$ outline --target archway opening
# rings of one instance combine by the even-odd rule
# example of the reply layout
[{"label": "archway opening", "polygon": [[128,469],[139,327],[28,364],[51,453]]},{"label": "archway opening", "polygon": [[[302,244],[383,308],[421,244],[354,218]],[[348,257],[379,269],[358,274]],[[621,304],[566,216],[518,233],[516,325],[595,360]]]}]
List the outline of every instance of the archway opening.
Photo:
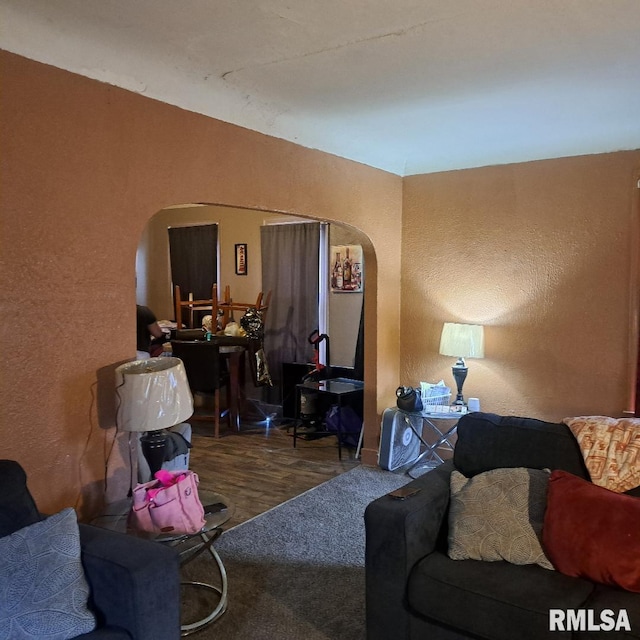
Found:
[{"label": "archway opening", "polygon": [[[341,245],[354,244],[362,246],[365,265],[363,279],[369,313],[364,312],[365,294],[328,296],[335,303],[329,308],[332,364],[352,366],[360,316],[364,313],[365,352],[370,364],[375,362],[375,323],[376,271],[375,256],[371,242],[364,233],[343,223],[312,216],[238,207],[225,204],[183,204],[164,208],[155,214],[149,221],[140,240],[136,262],[138,302],[150,306],[159,318],[174,320],[167,234],[167,228],[172,226],[215,223],[219,225],[219,284],[223,287],[228,283],[237,298],[252,300],[261,289],[260,256],[260,229],[263,225],[315,221],[328,223],[332,232],[330,243]],[[377,416],[375,397],[375,375],[367,374],[365,365],[365,385],[364,430],[376,427],[370,416]],[[238,275],[235,271],[234,246],[239,243],[247,245],[249,267],[245,275]],[[248,392],[259,398],[261,394],[248,385]],[[369,371],[376,368],[369,365]]]}]

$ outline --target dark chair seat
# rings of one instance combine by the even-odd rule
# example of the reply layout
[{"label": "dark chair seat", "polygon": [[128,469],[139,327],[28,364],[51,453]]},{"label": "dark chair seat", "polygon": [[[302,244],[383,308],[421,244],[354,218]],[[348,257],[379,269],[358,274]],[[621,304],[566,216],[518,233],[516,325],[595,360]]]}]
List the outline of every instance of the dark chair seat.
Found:
[{"label": "dark chair seat", "polygon": [[[192,393],[213,396],[214,404],[214,415],[197,416],[200,420],[214,420],[214,437],[219,438],[220,418],[228,417],[231,426],[231,412],[230,380],[226,359],[220,352],[220,346],[216,341],[171,340],[172,354],[183,362]],[[227,388],[227,401],[225,410],[221,410],[220,401],[220,390],[223,386]]]},{"label": "dark chair seat", "polygon": [[[445,553],[435,552],[428,555],[414,566],[410,574],[407,586],[407,599],[414,610],[443,624],[488,637],[512,640],[516,628],[519,640],[536,640],[545,636],[549,630],[549,609],[579,609],[594,590],[594,585],[588,581],[562,575],[535,565],[516,566],[503,561],[489,562],[470,560],[452,560]],[[537,584],[536,597],[532,602],[530,584]],[[465,602],[464,616],[460,611],[460,602]],[[562,633],[558,633],[559,638],[565,637]]]}]

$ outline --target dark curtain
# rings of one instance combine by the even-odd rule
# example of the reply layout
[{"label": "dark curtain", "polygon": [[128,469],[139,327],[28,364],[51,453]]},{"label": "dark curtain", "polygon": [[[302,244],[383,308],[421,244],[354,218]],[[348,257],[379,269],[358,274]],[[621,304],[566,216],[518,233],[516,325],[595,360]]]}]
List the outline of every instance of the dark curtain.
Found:
[{"label": "dark curtain", "polygon": [[272,297],[266,321],[264,345],[274,386],[271,399],[279,402],[281,390],[282,362],[310,362],[313,355],[313,347],[307,340],[310,334],[318,328],[320,223],[301,223],[299,224],[269,225],[261,227],[262,271],[263,292],[272,291]]},{"label": "dark curtain", "polygon": [[194,299],[210,299],[213,284],[217,281],[217,262],[218,224],[178,227],[168,228],[170,256],[171,276],[173,285],[179,285],[181,290],[181,298],[186,299],[189,293],[193,294]]}]

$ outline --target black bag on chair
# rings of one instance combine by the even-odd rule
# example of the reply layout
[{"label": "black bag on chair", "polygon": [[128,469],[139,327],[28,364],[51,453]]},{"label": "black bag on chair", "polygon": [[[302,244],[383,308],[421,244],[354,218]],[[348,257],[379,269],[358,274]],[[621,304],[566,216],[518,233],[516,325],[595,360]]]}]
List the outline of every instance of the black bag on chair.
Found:
[{"label": "black bag on chair", "polygon": [[412,387],[399,386],[396,391],[398,409],[407,412],[414,413],[422,411],[423,407],[420,392]]}]

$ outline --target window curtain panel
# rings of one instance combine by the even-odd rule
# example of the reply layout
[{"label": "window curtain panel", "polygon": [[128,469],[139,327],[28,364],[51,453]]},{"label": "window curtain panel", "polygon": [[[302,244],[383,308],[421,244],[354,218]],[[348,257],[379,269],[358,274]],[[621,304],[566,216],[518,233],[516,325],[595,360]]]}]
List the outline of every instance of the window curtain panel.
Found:
[{"label": "window curtain panel", "polygon": [[[210,299],[213,285],[217,280],[217,262],[218,228],[217,224],[172,227],[168,228],[171,272],[172,284],[180,286],[182,299],[186,299],[189,293],[193,294],[194,299]],[[184,317],[180,320],[185,321]]]},{"label": "window curtain panel", "polygon": [[271,376],[274,384],[272,399],[279,401],[281,393],[282,362],[311,362],[314,347],[308,343],[308,337],[318,327],[320,223],[301,223],[297,224],[267,225],[261,227],[262,274],[263,291],[273,291],[265,329],[264,345]]}]

